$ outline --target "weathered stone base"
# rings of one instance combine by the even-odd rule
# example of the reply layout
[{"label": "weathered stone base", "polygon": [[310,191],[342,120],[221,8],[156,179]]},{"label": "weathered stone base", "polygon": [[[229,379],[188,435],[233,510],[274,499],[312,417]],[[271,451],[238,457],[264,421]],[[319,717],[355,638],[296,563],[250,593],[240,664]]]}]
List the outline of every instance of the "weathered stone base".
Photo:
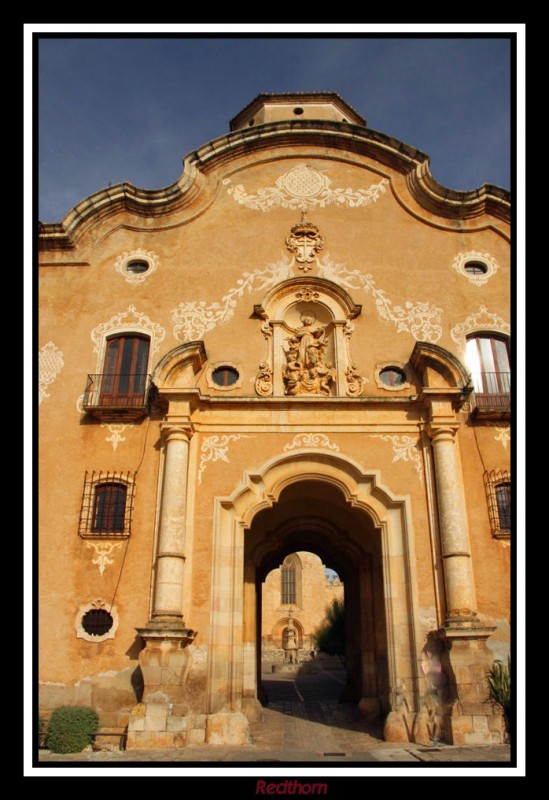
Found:
[{"label": "weathered stone base", "polygon": [[385,721],[383,736],[385,741],[394,742],[408,742],[412,741],[410,733],[412,729],[410,726],[410,719],[413,715],[399,713],[395,711],[391,711],[388,715]]},{"label": "weathered stone base", "polygon": [[429,746],[436,740],[453,745],[486,744],[500,744],[505,742],[505,727],[503,715],[485,704],[475,704],[476,708],[458,707],[451,707],[447,713],[431,715],[424,709],[417,713],[401,713],[394,711],[390,712],[386,719],[384,729],[384,740],[392,742],[409,742]]},{"label": "weathered stone base", "polygon": [[210,715],[190,713],[183,715],[172,712],[178,710],[165,703],[141,703],[134,707],[129,722],[126,749],[178,748],[193,744],[230,745],[242,745],[250,742],[249,723],[244,714],[237,712],[218,713]]},{"label": "weathered stone base", "polygon": [[476,744],[490,744],[495,743],[500,744],[505,742],[505,724],[503,714],[485,703],[462,703],[459,708],[454,707],[451,714],[445,715],[444,720],[444,740],[453,745]]},{"label": "weathered stone base", "polygon": [[210,715],[206,718],[206,736],[205,740],[207,744],[232,745],[237,745],[248,744],[251,740],[249,729],[249,724],[247,718],[240,712],[223,712]]},{"label": "weathered stone base", "polygon": [[125,731],[132,709],[140,698],[143,687],[140,670],[133,667],[117,672],[113,671],[87,677],[72,686],[59,683],[40,683],[39,688],[39,707],[41,717],[48,718],[56,707],[65,705],[76,706],[89,706],[95,709],[99,716],[100,731],[112,729],[118,731]]},{"label": "weathered stone base", "polygon": [[256,722],[262,720],[263,716],[263,707],[258,699],[254,698],[242,698],[242,713],[245,715],[249,722]]}]

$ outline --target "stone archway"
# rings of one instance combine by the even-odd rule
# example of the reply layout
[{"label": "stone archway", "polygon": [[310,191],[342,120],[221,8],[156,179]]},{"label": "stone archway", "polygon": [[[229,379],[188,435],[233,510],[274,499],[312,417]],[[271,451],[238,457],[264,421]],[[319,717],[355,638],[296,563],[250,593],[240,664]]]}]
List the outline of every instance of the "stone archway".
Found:
[{"label": "stone archway", "polygon": [[[262,584],[270,570],[293,550],[306,550],[315,554],[335,569],[342,580],[345,588],[346,653],[347,685],[343,693],[344,699],[358,703],[369,716],[378,716],[381,710],[389,710],[389,692],[387,638],[383,584],[381,542],[370,517],[362,510],[348,508],[340,490],[321,481],[299,480],[285,488],[274,506],[257,514],[245,539],[245,583],[255,575],[255,615],[257,627],[256,643],[260,642]],[[266,699],[261,682],[261,649],[256,645],[257,672],[256,695],[263,703]],[[249,594],[244,609],[244,619],[254,616]],[[246,687],[247,697],[254,690]]]},{"label": "stone archway", "polygon": [[368,716],[390,710],[392,693],[398,688],[407,695],[409,710],[417,710],[417,672],[416,589],[412,529],[407,497],[396,497],[383,487],[376,471],[367,472],[351,459],[328,452],[302,450],[272,459],[257,473],[246,473],[239,488],[228,498],[218,498],[215,503],[209,686],[209,712],[243,711],[252,717],[259,704],[261,685],[258,676],[258,581],[286,555],[302,548],[330,560],[347,585],[348,599],[359,635],[349,637],[349,692]]}]

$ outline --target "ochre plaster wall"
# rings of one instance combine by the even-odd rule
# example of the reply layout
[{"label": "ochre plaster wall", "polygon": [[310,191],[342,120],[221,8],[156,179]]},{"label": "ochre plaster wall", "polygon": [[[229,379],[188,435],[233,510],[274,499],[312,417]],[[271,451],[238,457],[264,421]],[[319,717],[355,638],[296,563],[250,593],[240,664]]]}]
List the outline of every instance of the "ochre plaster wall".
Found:
[{"label": "ochre plaster wall", "polygon": [[[420,377],[409,362],[417,340],[434,343],[464,362],[466,332],[509,333],[509,224],[486,211],[470,215],[420,202],[401,164],[373,149],[348,148],[329,137],[287,138],[247,150],[237,147],[187,169],[187,188],[173,205],[139,212],[129,203],[107,205],[74,229],[70,247],[55,246],[45,233],[41,238],[39,346],[52,346],[63,358],[57,373],[48,361],[41,375],[39,491],[40,678],[47,684],[74,684],[89,676],[135,670],[141,644],[135,630],[149,620],[163,463],[161,426],[165,408],[153,404],[150,415],[136,421],[103,421],[83,413],[82,398],[88,373],[101,373],[105,336],[115,329],[154,334],[155,352],[150,354],[149,373],[166,353],[185,340],[203,340],[208,360],[197,376],[189,456],[184,621],[198,633],[193,646],[202,665],[207,658],[212,607],[211,585],[214,498],[231,496],[245,472],[259,471],[271,458],[303,448],[342,454],[378,474],[382,485],[409,504],[408,530],[414,546],[418,627],[425,635],[443,623],[445,603],[438,539],[436,483]],[[254,380],[270,346],[253,311],[270,289],[288,278],[323,277],[344,289],[361,308],[349,337],[350,357],[365,385],[359,398],[258,398]],[[456,416],[479,615],[496,628],[494,650],[502,653],[508,644],[510,542],[492,538],[482,475],[486,469],[509,469],[508,421],[479,423],[465,406]],[[84,473],[91,470],[136,472],[132,537],[115,543],[102,572],[96,562],[98,540],[82,539],[78,531]],[[263,204],[268,193],[302,166],[327,179],[325,201],[301,195],[309,220],[318,226],[325,244],[308,270],[302,269],[284,243],[302,214],[298,196],[282,192],[283,203]],[[115,638],[94,644],[75,637],[75,619],[80,606],[98,599],[115,608],[120,623]],[[141,251],[154,254],[159,266],[140,283],[131,283],[114,267],[118,259]],[[465,253],[487,254],[497,268],[481,286],[452,266]],[[208,376],[213,364],[234,363],[241,376],[240,385],[229,391],[213,388]],[[391,392],[376,381],[376,370],[386,363],[405,365],[407,388]],[[266,631],[279,612],[264,608]],[[269,597],[278,578],[268,577],[264,596]],[[376,186],[369,203],[355,200]],[[315,594],[314,605],[326,604]]]}]

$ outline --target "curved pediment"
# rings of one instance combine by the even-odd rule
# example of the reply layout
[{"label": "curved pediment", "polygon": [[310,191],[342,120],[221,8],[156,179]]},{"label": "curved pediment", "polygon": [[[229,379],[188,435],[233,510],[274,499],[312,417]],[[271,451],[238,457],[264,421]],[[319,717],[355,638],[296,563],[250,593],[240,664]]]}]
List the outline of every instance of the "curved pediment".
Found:
[{"label": "curved pediment", "polygon": [[310,302],[323,305],[330,310],[333,319],[353,319],[361,313],[362,306],[354,302],[347,291],[328,279],[313,276],[307,277],[298,276],[278,284],[267,293],[261,303],[254,306],[254,313],[263,319],[282,319],[287,308],[291,304]]},{"label": "curved pediment", "polygon": [[203,341],[191,341],[177,346],[164,355],[155,368],[152,375],[152,382],[160,389],[187,388],[195,386],[194,378],[206,361],[206,353]]},{"label": "curved pediment", "polygon": [[[39,223],[39,241],[41,249],[73,249],[76,241],[88,225],[122,209],[141,217],[160,217],[186,207],[202,196],[203,201],[214,199],[215,187],[207,187],[207,176],[214,171],[227,172],[227,164],[255,154],[257,163],[270,159],[274,150],[286,152],[289,147],[308,147],[312,154],[321,149],[324,159],[329,148],[335,159],[345,156],[363,156],[380,165],[380,172],[386,172],[386,167],[406,177],[407,190],[415,201],[425,209],[444,218],[465,220],[488,213],[508,223],[510,219],[510,199],[508,191],[486,184],[474,191],[456,191],[447,189],[436,182],[430,173],[428,156],[403,142],[369,128],[354,124],[329,120],[297,120],[273,122],[238,130],[215,139],[185,157],[183,174],[179,180],[167,187],[156,190],[145,190],[126,182],[101,190],[85,199],[69,212],[61,223]],[[406,205],[406,198],[401,196],[400,201]]]},{"label": "curved pediment", "polygon": [[414,348],[410,361],[420,376],[424,387],[438,389],[465,389],[471,384],[471,376],[459,359],[446,349],[432,343],[418,341]]}]

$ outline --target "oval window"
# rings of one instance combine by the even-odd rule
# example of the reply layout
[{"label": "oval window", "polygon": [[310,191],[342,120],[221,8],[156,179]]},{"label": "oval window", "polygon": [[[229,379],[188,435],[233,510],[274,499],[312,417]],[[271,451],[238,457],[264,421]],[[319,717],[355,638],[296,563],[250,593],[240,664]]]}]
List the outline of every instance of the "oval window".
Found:
[{"label": "oval window", "polygon": [[487,273],[488,269],[486,265],[481,262],[468,262],[464,265],[464,269],[467,274],[476,275],[482,275]]},{"label": "oval window", "polygon": [[130,261],[126,266],[126,271],[133,274],[142,274],[148,271],[149,267],[150,266],[148,262],[135,260],[136,261]]},{"label": "oval window", "polygon": [[387,386],[394,387],[402,386],[406,381],[406,376],[403,370],[396,367],[387,367],[380,371],[379,376],[381,382]]},{"label": "oval window", "polygon": [[103,636],[111,630],[114,621],[112,615],[104,609],[91,609],[83,615],[81,624],[83,629],[88,635],[100,637]]},{"label": "oval window", "polygon": [[215,369],[212,373],[212,379],[215,384],[221,387],[226,387],[234,385],[237,381],[239,377],[239,373],[235,368],[227,366],[222,366]]}]

